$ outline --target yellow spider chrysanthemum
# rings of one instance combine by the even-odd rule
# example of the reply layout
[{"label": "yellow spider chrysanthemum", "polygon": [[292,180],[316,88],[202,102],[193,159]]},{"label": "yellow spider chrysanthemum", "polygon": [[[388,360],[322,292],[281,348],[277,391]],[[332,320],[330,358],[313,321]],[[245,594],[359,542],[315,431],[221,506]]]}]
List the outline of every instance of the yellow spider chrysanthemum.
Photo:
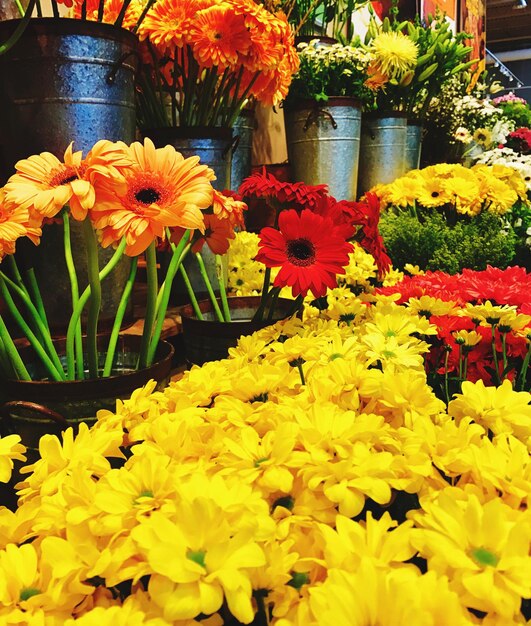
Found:
[{"label": "yellow spider chrysanthemum", "polygon": [[379,70],[390,78],[399,81],[406,72],[414,68],[417,59],[418,51],[417,45],[406,35],[400,32],[382,32],[375,37],[371,43],[370,50],[373,54],[375,58],[375,62]]}]

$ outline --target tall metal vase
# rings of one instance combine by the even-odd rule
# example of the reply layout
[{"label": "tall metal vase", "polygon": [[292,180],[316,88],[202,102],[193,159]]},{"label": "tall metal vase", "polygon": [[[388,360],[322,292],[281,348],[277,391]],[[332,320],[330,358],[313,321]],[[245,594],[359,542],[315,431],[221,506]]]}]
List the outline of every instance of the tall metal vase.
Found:
[{"label": "tall metal vase", "polygon": [[360,163],[358,185],[359,195],[363,194],[376,185],[390,183],[404,174],[406,165],[406,143],[407,129],[406,118],[399,114],[391,114],[384,116],[369,115],[364,115],[362,124],[360,154]]},{"label": "tall metal vase", "polygon": [[408,119],[407,122],[406,141],[405,164],[405,173],[419,168],[420,164],[423,133],[423,124],[421,120],[415,119]]},{"label": "tall metal vase", "polygon": [[351,98],[331,97],[326,103],[320,104],[310,101],[303,101],[288,105],[284,110],[288,153],[293,180],[312,185],[327,184],[330,194],[339,200],[355,200],[357,195],[358,168],[360,144],[361,110],[357,101]]},{"label": "tall metal vase", "polygon": [[[61,158],[70,142],[74,142],[74,149],[86,152],[100,139],[133,141],[135,136],[134,84],[137,56],[137,39],[132,33],[112,25],[65,18],[32,18],[20,41],[5,55],[0,56],[0,182],[4,182],[14,171],[14,165],[20,159],[45,151],[50,152]],[[51,326],[59,334],[63,333],[71,314],[69,279],[63,253],[62,225],[54,224],[44,227],[40,246],[20,262],[34,265]],[[100,320],[100,329],[111,326],[129,272],[130,260],[125,256],[103,284],[103,299]],[[81,290],[87,285],[86,254],[81,224],[73,223],[74,258]],[[0,40],[5,41],[18,25],[19,19],[0,22]],[[99,262],[101,267],[112,257],[113,249],[100,250]]]},{"label": "tall metal vase", "polygon": [[255,114],[253,109],[243,109],[237,119],[233,127],[234,141],[234,148],[232,156],[230,189],[237,191],[243,180],[251,174],[252,164],[252,149],[253,137],[256,121]]},{"label": "tall metal vase", "polygon": [[[231,167],[234,144],[232,136],[232,129],[216,127],[164,127],[166,128],[145,129],[144,134],[152,139],[156,147],[171,145],[186,158],[199,155],[201,163],[210,166],[216,175],[216,180],[212,182],[213,187],[220,191],[231,188]],[[185,260],[184,265],[196,296],[201,299],[209,296],[204,282],[195,259],[189,257]],[[205,265],[207,276],[215,291],[219,290],[218,272],[215,256],[205,244],[201,253]],[[172,291],[172,299],[174,303],[179,304],[189,302],[188,291],[179,273],[175,279]],[[224,261],[223,270],[226,285],[228,274],[228,264]],[[162,265],[168,265],[168,255],[160,260]]]}]

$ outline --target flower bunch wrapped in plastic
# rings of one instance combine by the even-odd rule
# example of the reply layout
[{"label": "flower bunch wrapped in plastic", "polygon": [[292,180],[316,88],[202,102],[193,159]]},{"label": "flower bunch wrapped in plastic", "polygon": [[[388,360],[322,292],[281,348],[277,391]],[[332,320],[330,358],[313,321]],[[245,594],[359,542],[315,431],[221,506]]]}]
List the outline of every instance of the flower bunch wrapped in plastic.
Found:
[{"label": "flower bunch wrapped in plastic", "polygon": [[[17,163],[15,172],[0,193],[0,287],[3,299],[13,321],[28,340],[51,380],[72,380],[85,378],[85,361],[88,361],[88,377],[109,376],[112,370],[118,336],[136,275],[138,257],[144,253],[147,263],[148,288],[146,313],[138,366],[143,367],[152,363],[161,334],[173,279],[192,244],[188,235],[191,230],[204,234],[215,213],[219,221],[240,221],[244,205],[215,192],[211,183],[215,178],[213,171],[194,157],[186,159],[171,146],[156,149],[150,139],[142,143],[98,141],[85,157],[69,145],[62,160],[49,153],[34,155]],[[33,267],[21,273],[13,255],[17,241],[26,236],[38,245],[45,219],[62,219],[64,235],[64,253],[70,284],[72,310],[66,337],[66,364],[59,356],[51,337],[50,326]],[[99,367],[96,341],[103,289],[109,284],[105,280],[123,255],[132,257],[130,273],[123,291],[110,337],[103,371]],[[4,376],[30,380],[30,375],[16,348],[4,320],[0,317],[0,363]],[[80,223],[87,252],[88,286],[80,288],[72,253],[71,226],[74,221]],[[156,252],[157,244],[173,237],[178,232],[177,244],[172,244],[172,259],[164,282],[158,288]],[[116,250],[103,268],[99,266],[98,246]],[[88,308],[86,355],[83,349],[81,313]]]},{"label": "flower bunch wrapped in plastic", "polygon": [[211,126],[232,127],[243,106],[251,99],[276,105],[285,97],[293,74],[298,69],[298,58],[293,45],[294,37],[292,29],[282,11],[274,14],[252,0],[190,0],[183,2],[172,0],[160,0],[146,6],[147,13],[138,31],[140,39],[144,42],[143,61],[138,98],[141,129],[172,126]]},{"label": "flower bunch wrapped in plastic", "polygon": [[464,268],[485,269],[488,264],[505,268],[515,257],[517,246],[523,242],[519,220],[531,210],[526,184],[519,171],[502,165],[477,165],[471,168],[450,164],[440,164],[411,172],[387,185],[377,186],[374,190],[382,201],[383,207],[380,227],[393,263],[401,270],[407,262],[418,265],[421,269],[442,270],[454,273]]},{"label": "flower bunch wrapped in plastic", "polygon": [[[0,510],[0,620],[8,624],[215,626],[255,623],[273,626],[367,626],[369,622],[397,626],[520,626],[530,617],[531,569],[529,521],[531,408],[529,391],[517,391],[509,379],[498,386],[469,381],[446,405],[427,383],[425,360],[438,333],[435,317],[427,318],[424,303],[397,304],[395,295],[356,294],[337,288],[327,294],[324,311],[306,309],[306,318],[285,320],[240,340],[228,359],[193,368],[161,393],[150,383],[112,411],[101,411],[93,428],[41,438],[41,458],[22,470],[17,511]],[[475,284],[484,297],[495,278],[501,302],[525,277],[469,275],[468,290]],[[15,451],[9,442],[0,452],[8,461]]]}]

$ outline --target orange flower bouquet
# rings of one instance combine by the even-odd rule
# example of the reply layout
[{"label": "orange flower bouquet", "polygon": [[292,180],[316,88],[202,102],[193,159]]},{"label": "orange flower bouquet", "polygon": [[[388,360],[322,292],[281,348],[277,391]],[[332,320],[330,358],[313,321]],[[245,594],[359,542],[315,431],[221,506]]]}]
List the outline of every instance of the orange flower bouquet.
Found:
[{"label": "orange flower bouquet", "polygon": [[298,68],[298,59],[294,46],[294,37],[292,29],[283,12],[273,13],[251,0],[159,0],[152,5],[146,5],[147,11],[137,33],[143,43],[143,64],[138,92],[138,118],[140,128],[187,126],[232,127],[240,111],[250,99],[269,104],[277,104],[286,96],[292,75]]},{"label": "orange flower bouquet", "polygon": [[[99,140],[85,157],[69,146],[62,161],[47,152],[17,162],[15,173],[0,192],[0,290],[9,314],[31,345],[51,380],[77,380],[85,378],[85,363],[90,378],[111,375],[119,332],[135,279],[139,255],[145,254],[147,265],[147,297],[146,312],[138,364],[138,369],[151,365],[159,342],[174,277],[191,246],[188,229],[207,235],[212,212],[229,216],[242,205],[213,191],[214,172],[207,166],[199,163],[199,157],[185,158],[171,146],[157,149],[148,138],[142,144],[137,142],[130,145]],[[44,220],[49,218],[62,218],[64,233],[64,254],[69,273],[72,301],[72,312],[66,336],[66,358],[61,360],[52,341],[45,309],[34,273],[30,270],[22,275],[13,256],[17,240],[26,237],[38,245]],[[103,370],[99,368],[96,341],[103,283],[123,255],[132,257],[130,275],[123,291],[110,337]],[[0,315],[0,368],[3,376],[32,380],[4,321]],[[70,226],[72,220],[81,222],[87,250],[88,286],[81,292],[72,258]],[[156,246],[169,238],[173,240],[170,266],[160,289],[157,273]],[[98,245],[115,248],[114,254],[101,270],[98,264]],[[86,354],[83,346],[81,314],[88,307]]]}]

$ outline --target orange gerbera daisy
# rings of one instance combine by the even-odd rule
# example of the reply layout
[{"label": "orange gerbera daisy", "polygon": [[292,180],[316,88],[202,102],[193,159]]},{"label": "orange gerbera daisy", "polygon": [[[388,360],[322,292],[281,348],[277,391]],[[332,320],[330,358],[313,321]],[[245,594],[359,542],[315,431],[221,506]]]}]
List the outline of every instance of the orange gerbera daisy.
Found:
[{"label": "orange gerbera daisy", "polygon": [[243,212],[248,209],[246,203],[233,196],[223,194],[214,189],[213,196],[213,212],[219,219],[228,221],[231,227],[242,226],[244,225]]},{"label": "orange gerbera daisy", "polygon": [[6,194],[4,189],[0,189],[0,261],[7,255],[15,253],[15,242],[20,237],[27,236],[37,245],[42,232],[37,221],[31,219],[28,209],[15,204],[11,202],[6,201]]},{"label": "orange gerbera daisy", "polygon": [[94,189],[90,182],[84,179],[85,168],[81,151],[73,152],[71,143],[66,150],[63,163],[56,156],[48,152],[42,153],[17,162],[16,167],[17,172],[8,181],[5,187],[7,200],[28,210],[38,213],[42,216],[50,218],[58,214],[65,205],[69,204],[72,215],[76,220],[84,220],[88,210],[93,206],[95,198]]},{"label": "orange gerbera daisy", "polygon": [[163,49],[174,46],[181,47],[188,42],[189,30],[193,19],[197,12],[212,5],[212,0],[181,0],[177,3],[173,0],[158,0],[147,13],[138,31],[140,41],[148,38],[154,44]]},{"label": "orange gerbera daisy", "polygon": [[104,248],[126,238],[126,254],[133,256],[140,254],[157,238],[164,239],[166,227],[177,227],[204,230],[203,210],[212,205],[213,191],[211,181],[215,179],[213,171],[205,165],[199,165],[199,156],[186,159],[171,146],[156,149],[151,140],[146,138],[143,144],[136,142],[129,146],[119,143],[132,164],[124,173],[123,183],[102,177],[96,185],[97,199],[91,214],[94,226],[101,231],[101,241]]},{"label": "orange gerbera daisy", "polygon": [[240,55],[245,55],[251,44],[251,39],[245,24],[244,15],[236,15],[228,4],[223,3],[198,12],[190,29],[190,41],[195,57],[200,64],[205,67],[217,66],[222,68],[237,65]]}]

